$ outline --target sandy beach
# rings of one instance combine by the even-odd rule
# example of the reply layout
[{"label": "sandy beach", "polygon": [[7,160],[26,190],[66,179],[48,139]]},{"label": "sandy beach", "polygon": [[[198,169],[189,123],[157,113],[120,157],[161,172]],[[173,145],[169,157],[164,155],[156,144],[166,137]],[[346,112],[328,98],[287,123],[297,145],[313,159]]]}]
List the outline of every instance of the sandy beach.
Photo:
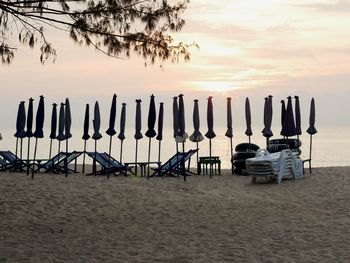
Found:
[{"label": "sandy beach", "polygon": [[251,178],[227,175],[216,176],[211,179],[207,176],[191,176],[185,184],[181,178],[152,178],[148,180],[131,176],[110,178],[79,175],[62,176],[39,174],[32,180],[23,174],[10,173],[0,173],[0,262],[217,262],[350,262],[350,256],[350,186],[349,167],[337,167],[333,168],[315,168],[312,175],[307,174],[304,179],[283,181],[281,185],[270,183],[251,184]]}]

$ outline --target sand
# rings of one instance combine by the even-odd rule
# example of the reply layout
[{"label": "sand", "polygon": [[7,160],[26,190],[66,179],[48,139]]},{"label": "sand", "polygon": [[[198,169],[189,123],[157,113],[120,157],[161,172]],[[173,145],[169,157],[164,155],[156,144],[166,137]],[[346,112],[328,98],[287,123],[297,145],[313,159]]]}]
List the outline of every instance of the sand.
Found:
[{"label": "sand", "polygon": [[250,177],[240,177],[228,175],[217,176],[211,179],[207,176],[192,176],[185,184],[181,178],[153,178],[148,181],[142,178],[128,177],[112,177],[109,181],[104,177],[72,175],[67,178],[61,175],[37,175],[33,181],[23,174],[0,173],[0,262],[264,262],[350,262],[350,167],[337,167],[335,168],[315,168],[312,175],[307,174],[304,179],[283,181],[281,185],[270,183],[251,184]]}]

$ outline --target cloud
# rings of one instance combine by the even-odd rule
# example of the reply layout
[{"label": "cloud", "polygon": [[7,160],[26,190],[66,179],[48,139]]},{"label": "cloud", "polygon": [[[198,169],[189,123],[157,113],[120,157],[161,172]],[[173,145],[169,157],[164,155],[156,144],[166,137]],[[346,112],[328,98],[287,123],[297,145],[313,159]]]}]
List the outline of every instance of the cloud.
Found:
[{"label": "cloud", "polygon": [[348,0],[341,0],[337,1],[330,1],[327,3],[322,2],[312,4],[298,5],[296,6],[304,8],[313,9],[316,11],[327,12],[346,13],[350,12],[350,1]]}]

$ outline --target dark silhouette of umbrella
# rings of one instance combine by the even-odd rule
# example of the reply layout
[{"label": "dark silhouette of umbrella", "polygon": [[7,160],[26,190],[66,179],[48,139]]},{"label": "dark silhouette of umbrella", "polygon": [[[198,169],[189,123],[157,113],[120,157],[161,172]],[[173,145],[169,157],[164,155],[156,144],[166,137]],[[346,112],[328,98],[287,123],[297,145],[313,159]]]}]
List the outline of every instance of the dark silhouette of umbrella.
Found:
[{"label": "dark silhouette of umbrella", "polygon": [[296,131],[294,119],[294,117],[292,103],[291,99],[292,100],[291,96],[287,97],[287,100],[288,98],[286,113],[283,128],[282,130],[283,134],[282,134],[283,136],[290,137],[296,135]]},{"label": "dark silhouette of umbrella", "polygon": [[26,137],[28,137],[27,157],[27,175],[29,175],[29,164],[30,146],[30,138],[33,137],[33,133],[32,129],[33,123],[33,103],[34,99],[32,98],[30,98],[29,101],[27,117],[27,124]]},{"label": "dark silhouette of umbrella", "polygon": [[300,105],[299,98],[298,96],[294,96],[295,100],[295,118],[296,132],[298,143],[298,150],[299,148],[299,137],[302,133],[301,128],[301,118]]},{"label": "dark silhouette of umbrella", "polygon": [[125,138],[125,134],[126,116],[126,103],[122,103],[121,115],[120,120],[120,132],[118,136],[121,142],[120,155],[120,162],[122,163],[123,144],[123,142]]},{"label": "dark silhouette of umbrella", "polygon": [[26,117],[25,108],[24,104],[26,103],[23,101],[21,101],[19,105],[18,110],[16,122],[16,132],[14,135],[16,138],[16,157],[18,153],[18,139],[19,137],[21,141],[20,146],[20,159],[22,159],[22,158],[23,138],[26,136],[25,129]]},{"label": "dark silhouette of umbrella", "polygon": [[310,136],[310,143],[309,158],[310,172],[311,174],[311,169],[312,151],[312,136],[317,133],[317,131],[315,127],[315,103],[314,98],[312,98],[310,106],[309,126],[309,127],[307,130],[307,132]]},{"label": "dark silhouette of umbrella", "polygon": [[66,138],[64,133],[65,129],[65,108],[64,110],[65,105],[66,104],[62,103],[60,105],[59,115],[58,124],[58,131],[57,140],[59,141],[58,148],[58,153],[60,153],[61,143],[61,141],[65,140]]},{"label": "dark silhouette of umbrella", "polygon": [[[233,153],[233,144],[232,140],[233,136],[232,119],[232,112],[231,101],[231,97],[228,97],[227,100],[227,130],[225,134],[225,136],[229,138],[230,140],[231,158],[232,161]],[[231,165],[231,168],[233,174],[233,165]]]},{"label": "dark silhouette of umbrella", "polygon": [[[177,138],[179,131],[179,112],[178,101],[178,97],[176,96],[174,97],[173,98],[173,137],[175,138],[176,146],[176,151],[177,155],[179,151],[178,148],[178,142]],[[177,164],[178,162],[178,157],[177,159]]]},{"label": "dark silhouette of umbrella", "polygon": [[135,160],[135,175],[137,175],[137,164],[138,146],[138,140],[142,139],[143,137],[142,133],[141,132],[142,126],[141,117],[142,119],[141,108],[141,99],[137,99],[136,102],[136,106],[135,125],[135,133],[134,137],[136,141]]},{"label": "dark silhouette of umbrella", "polygon": [[[116,113],[116,100],[117,96],[118,95],[114,94],[112,99],[112,103],[111,105],[109,123],[109,127],[106,132],[110,137],[109,148],[109,154],[108,167],[110,164],[110,160],[112,144],[112,138],[116,133],[115,129]],[[107,179],[109,179],[109,171],[107,174]],[[109,170],[109,167],[108,168]]]},{"label": "dark silhouette of umbrella", "polygon": [[263,135],[264,134],[267,124],[268,108],[268,97],[265,97],[264,100],[265,100],[264,103],[263,118],[263,121],[264,127],[262,131]]},{"label": "dark silhouette of umbrella", "polygon": [[264,118],[265,126],[263,132],[263,136],[266,137],[266,147],[268,147],[268,144],[269,138],[273,136],[273,134],[271,130],[272,120],[273,115],[272,102],[272,97],[270,94],[267,99],[267,102],[265,99],[266,109],[265,107]]},{"label": "dark silhouette of umbrella", "polygon": [[[100,132],[100,114],[99,105],[97,101],[95,103],[94,109],[94,113],[93,126],[94,132],[91,138],[95,140],[95,157],[93,163],[93,171],[96,176],[96,165],[97,147],[97,140],[98,140],[102,138],[102,134]],[[108,172],[107,175],[109,174]]]},{"label": "dark silhouette of umbrella", "polygon": [[[71,131],[71,121],[72,123],[71,114],[70,103],[68,98],[66,98],[65,103],[65,130],[66,148],[66,154],[68,155],[69,150],[68,143],[69,138],[73,137],[72,136]],[[65,161],[65,175],[67,178],[68,174],[68,166],[67,161]],[[66,160],[68,159],[64,159]]]},{"label": "dark silhouette of umbrella", "polygon": [[84,120],[83,134],[82,138],[84,141],[84,145],[83,160],[83,164],[82,171],[83,175],[85,171],[85,165],[86,151],[86,147],[87,141],[90,137],[89,132],[89,126],[90,122],[89,113],[89,104],[86,104],[86,106]]},{"label": "dark silhouette of umbrella", "polygon": [[189,138],[191,141],[196,143],[197,154],[197,166],[199,162],[199,150],[198,143],[205,139],[204,138],[200,131],[200,125],[199,108],[198,101],[196,98],[194,101],[193,118],[193,122],[194,130],[193,134]]},{"label": "dark silhouette of umbrella", "polygon": [[286,113],[286,109],[285,102],[284,100],[281,100],[281,126],[282,128],[280,133],[283,137],[283,127]]},{"label": "dark silhouette of umbrella", "polygon": [[32,175],[32,179],[34,178],[35,160],[36,160],[37,146],[38,138],[43,138],[44,136],[43,130],[45,115],[44,97],[45,96],[41,95],[39,101],[38,107],[36,115],[36,128],[34,134],[35,139],[36,137],[35,144],[34,153],[33,164]]},{"label": "dark silhouette of umbrella", "polygon": [[[179,127],[178,134],[176,138],[177,141],[182,143],[182,152],[185,152],[185,142],[188,137],[188,135],[185,130],[185,110],[183,96],[185,95],[181,94],[177,97],[179,98],[178,109],[178,115]],[[184,179],[185,182],[186,180],[185,165],[182,161],[181,168]]]},{"label": "dark silhouette of umbrella", "polygon": [[158,131],[156,139],[159,141],[158,158],[158,164],[160,165],[161,147],[161,142],[163,138],[163,128],[164,110],[164,104],[165,103],[161,102],[159,107],[158,120]]},{"label": "dark silhouette of umbrella", "polygon": [[[213,109],[212,96],[210,96],[208,97],[207,110],[207,122],[208,130],[206,134],[205,135],[209,140],[209,156],[211,160],[212,154],[212,145],[211,140],[216,137],[216,135],[213,129],[214,122],[213,117]],[[210,163],[210,177],[212,177],[212,166]]]},{"label": "dark silhouette of umbrella", "polygon": [[49,159],[51,159],[52,153],[52,142],[57,136],[56,132],[57,130],[57,104],[55,103],[53,103],[51,118],[51,123],[50,138],[49,156]]},{"label": "dark silhouette of umbrella", "polygon": [[148,129],[145,134],[149,139],[148,156],[148,164],[147,175],[147,179],[149,179],[150,167],[150,162],[151,144],[151,138],[155,137],[156,136],[156,132],[154,128],[155,127],[156,117],[156,110],[154,98],[154,97],[153,93],[150,98],[149,110],[148,115]]},{"label": "dark silhouette of umbrella", "polygon": [[246,129],[245,134],[248,136],[249,140],[249,144],[251,143],[251,139],[250,138],[253,134],[251,126],[251,114],[249,98],[247,96],[245,103],[245,111],[246,125]]}]

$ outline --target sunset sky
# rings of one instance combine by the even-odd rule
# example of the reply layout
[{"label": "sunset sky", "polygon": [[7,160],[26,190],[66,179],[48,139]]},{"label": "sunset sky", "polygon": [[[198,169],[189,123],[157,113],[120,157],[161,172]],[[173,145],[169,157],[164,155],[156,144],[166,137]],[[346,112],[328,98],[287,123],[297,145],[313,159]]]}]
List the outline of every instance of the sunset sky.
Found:
[{"label": "sunset sky", "polygon": [[340,124],[349,124],[350,98],[350,1],[324,0],[302,0],[298,1],[286,0],[218,0],[214,1],[198,0],[191,0],[185,15],[186,25],[182,32],[174,35],[175,40],[189,43],[196,42],[201,48],[191,50],[191,61],[187,63],[172,64],[166,63],[163,70],[157,65],[145,67],[141,58],[133,54],[129,60],[121,60],[110,58],[89,48],[80,47],[74,44],[64,32],[49,33],[49,37],[57,50],[58,57],[55,63],[48,62],[44,66],[39,63],[39,51],[20,46],[13,64],[9,66],[1,66],[0,73],[2,94],[0,115],[3,127],[13,127],[14,121],[6,117],[10,112],[15,120],[18,102],[32,96],[45,95],[48,103],[70,97],[77,116],[82,116],[84,104],[98,99],[102,105],[101,111],[107,113],[109,109],[112,93],[118,93],[118,103],[127,102],[130,107],[130,115],[134,110],[134,99],[138,97],[144,99],[144,114],[148,108],[148,96],[152,93],[169,105],[168,114],[171,110],[171,97],[184,92],[187,104],[186,109],[188,117],[192,115],[192,99],[202,98],[200,108],[204,111],[206,106],[204,98],[210,95],[214,95],[214,106],[220,123],[225,124],[225,98],[230,95],[233,99],[233,109],[239,125],[243,126],[244,97],[249,96],[252,101],[252,110],[257,122],[262,125],[262,108],[265,96],[272,94],[275,99],[274,105],[276,122],[279,117],[280,99],[290,95],[300,95],[303,113],[303,123],[307,122],[309,101],[312,96],[316,98],[318,122],[323,125]]}]

